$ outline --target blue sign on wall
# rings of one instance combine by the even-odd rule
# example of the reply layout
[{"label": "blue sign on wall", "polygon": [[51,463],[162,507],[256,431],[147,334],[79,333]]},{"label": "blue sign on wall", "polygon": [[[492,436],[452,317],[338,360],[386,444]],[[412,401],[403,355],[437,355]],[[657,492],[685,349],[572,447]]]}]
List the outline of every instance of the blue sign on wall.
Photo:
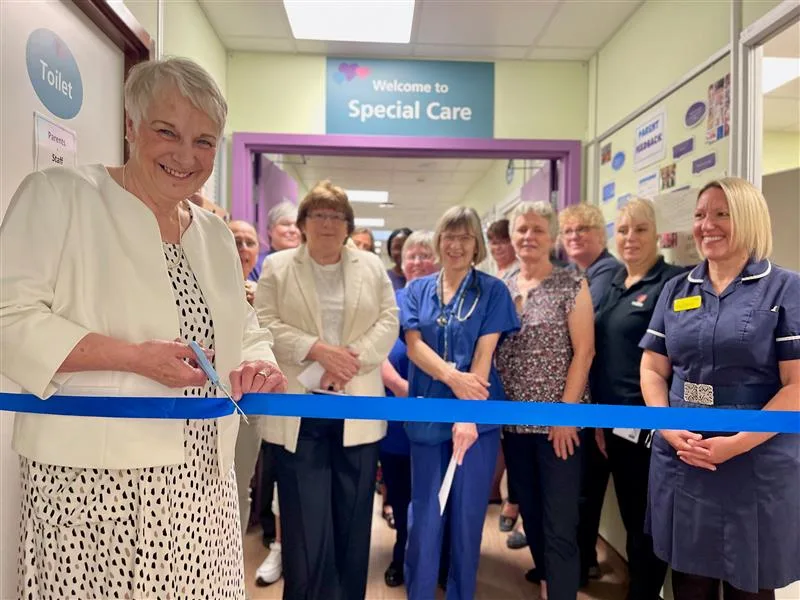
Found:
[{"label": "blue sign on wall", "polygon": [[494,97],[494,65],[489,63],[433,61],[377,60],[328,58],[326,74],[326,132],[333,134],[360,134],[457,137],[493,137]]},{"label": "blue sign on wall", "polygon": [[602,195],[603,201],[608,201],[612,199],[615,195],[615,182],[611,182],[603,186],[602,191]]},{"label": "blue sign on wall", "polygon": [[31,32],[26,45],[26,59],[28,75],[35,91],[40,100],[54,116],[64,119],[70,119],[76,116],[81,109],[83,97],[83,91],[81,77],[77,62],[64,41],[52,31],[44,28]]}]

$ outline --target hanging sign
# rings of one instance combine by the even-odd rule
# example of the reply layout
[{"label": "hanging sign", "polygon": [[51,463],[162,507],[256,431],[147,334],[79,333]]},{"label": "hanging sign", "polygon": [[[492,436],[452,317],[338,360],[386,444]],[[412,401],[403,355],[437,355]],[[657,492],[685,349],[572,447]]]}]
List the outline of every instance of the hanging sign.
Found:
[{"label": "hanging sign", "polygon": [[74,132],[58,124],[39,113],[35,111],[34,116],[35,140],[35,170],[40,170],[50,167],[57,166],[74,167],[77,163],[77,138]]},{"label": "hanging sign", "polygon": [[662,109],[645,119],[636,127],[633,162],[636,170],[640,169],[659,161],[665,157],[666,147],[665,111]]},{"label": "hanging sign", "polygon": [[81,109],[83,97],[83,90],[80,72],[77,62],[65,42],[51,30],[42,28],[34,31],[29,35],[26,46],[26,59],[28,75],[35,92],[42,103],[53,115],[62,119],[70,119],[75,117]]},{"label": "hanging sign", "polygon": [[330,134],[359,134],[493,138],[494,100],[494,63],[480,62],[346,59],[328,57],[326,72],[326,132]]}]

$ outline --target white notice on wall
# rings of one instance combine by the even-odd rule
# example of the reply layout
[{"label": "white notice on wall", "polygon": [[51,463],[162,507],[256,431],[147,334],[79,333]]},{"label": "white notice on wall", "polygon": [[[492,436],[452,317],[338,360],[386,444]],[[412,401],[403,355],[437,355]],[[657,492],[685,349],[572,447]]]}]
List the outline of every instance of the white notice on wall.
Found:
[{"label": "white notice on wall", "polygon": [[635,170],[640,170],[663,159],[666,154],[666,128],[665,124],[666,116],[665,110],[662,108],[639,123],[636,128],[633,162]]},{"label": "white notice on wall", "polygon": [[656,171],[640,178],[638,182],[637,195],[642,198],[653,199],[658,193],[658,172]]},{"label": "white notice on wall", "polygon": [[38,112],[34,112],[35,142],[35,170],[41,170],[55,166],[75,167],[77,163],[77,136],[74,132],[56,123]]},{"label": "white notice on wall", "polygon": [[673,192],[655,196],[654,203],[656,213],[657,227],[659,233],[683,232],[692,232],[695,205],[697,196],[697,189],[691,188],[684,188]]}]

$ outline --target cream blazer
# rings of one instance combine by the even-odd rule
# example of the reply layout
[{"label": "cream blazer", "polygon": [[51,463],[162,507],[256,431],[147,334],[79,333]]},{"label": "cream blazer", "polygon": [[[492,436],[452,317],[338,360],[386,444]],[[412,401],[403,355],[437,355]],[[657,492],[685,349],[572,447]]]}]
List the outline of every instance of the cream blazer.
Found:
[{"label": "cream blazer", "polygon": [[[306,393],[296,377],[311,363],[306,357],[312,346],[322,335],[321,315],[311,261],[306,246],[279,252],[267,256],[254,299],[260,325],[269,328],[275,340],[274,351],[280,367],[288,379],[288,393]],[[341,344],[358,349],[362,369],[347,385],[345,391],[352,395],[385,396],[379,367],[387,357],[399,333],[398,311],[392,286],[380,259],[376,256],[346,245],[342,249],[345,310]],[[269,442],[281,445],[295,453],[300,425],[300,417],[265,417],[260,420],[261,436]],[[354,446],[380,440],[386,433],[386,421],[348,420],[344,424],[344,446]],[[336,402],[336,398],[325,399]]]},{"label": "cream blazer", "polygon": [[[121,188],[100,164],[77,169],[55,168],[29,175],[14,194],[0,230],[0,372],[23,389],[44,399],[54,394],[128,396],[182,396],[182,390],[165,387],[147,378],[127,372],[56,373],[65,358],[86,334],[94,332],[135,343],[156,339],[171,340],[179,338],[179,320],[156,218],[142,202]],[[21,455],[40,462],[71,467],[122,469],[178,464],[184,462],[184,420],[87,418],[19,413],[15,417],[12,446]],[[181,244],[208,305],[214,325],[216,368],[224,380],[241,361],[258,359],[274,361],[270,332],[259,328],[255,314],[245,300],[239,261],[230,231],[221,219],[189,203],[193,220],[183,235]],[[225,473],[232,463],[239,419],[237,415],[217,419],[220,470]]]}]

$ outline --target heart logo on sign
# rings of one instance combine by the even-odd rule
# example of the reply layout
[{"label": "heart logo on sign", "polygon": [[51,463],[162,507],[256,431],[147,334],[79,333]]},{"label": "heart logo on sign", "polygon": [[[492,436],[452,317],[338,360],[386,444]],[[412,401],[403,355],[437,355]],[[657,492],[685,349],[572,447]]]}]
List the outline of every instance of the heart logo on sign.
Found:
[{"label": "heart logo on sign", "polygon": [[356,75],[360,78],[366,78],[370,73],[371,72],[369,68],[363,66],[359,66],[356,70]]},{"label": "heart logo on sign", "polygon": [[333,78],[336,83],[341,85],[345,80],[345,76],[342,72],[337,72],[333,74]]},{"label": "heart logo on sign", "polygon": [[341,74],[342,73],[348,82],[353,80],[357,73],[358,65],[355,63],[340,63],[338,70]]}]

